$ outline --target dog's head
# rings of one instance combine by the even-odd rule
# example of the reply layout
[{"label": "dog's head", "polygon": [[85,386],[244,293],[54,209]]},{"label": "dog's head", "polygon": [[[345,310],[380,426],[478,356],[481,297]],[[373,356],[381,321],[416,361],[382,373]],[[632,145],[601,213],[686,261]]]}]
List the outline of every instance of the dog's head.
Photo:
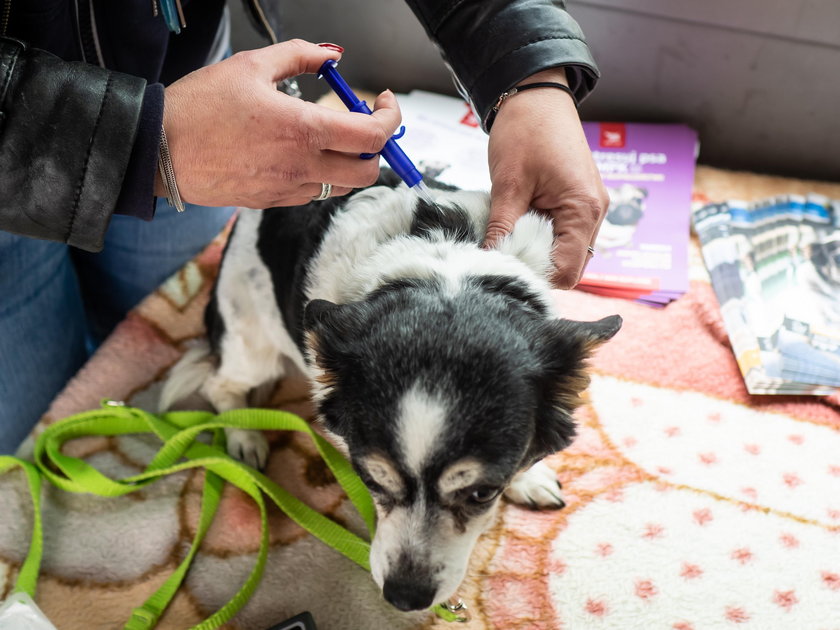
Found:
[{"label": "dog's head", "polygon": [[627,226],[634,226],[638,224],[644,213],[644,205],[648,194],[646,189],[629,184],[625,184],[617,188],[608,188],[610,202],[606,216],[605,221],[614,225]]},{"label": "dog's head", "polygon": [[309,350],[320,383],[319,410],[326,429],[343,441],[352,463],[371,492],[378,511],[378,523],[371,554],[372,574],[387,600],[402,610],[423,609],[452,595],[463,578],[473,546],[491,520],[500,495],[515,474],[541,458],[568,445],[574,434],[572,415],[588,382],[584,361],[597,346],[614,335],[622,322],[617,315],[593,323],[550,318],[545,299],[515,277],[477,275],[465,279],[457,293],[431,279],[391,281],[361,302],[338,305],[318,299],[308,303],[305,320]]}]

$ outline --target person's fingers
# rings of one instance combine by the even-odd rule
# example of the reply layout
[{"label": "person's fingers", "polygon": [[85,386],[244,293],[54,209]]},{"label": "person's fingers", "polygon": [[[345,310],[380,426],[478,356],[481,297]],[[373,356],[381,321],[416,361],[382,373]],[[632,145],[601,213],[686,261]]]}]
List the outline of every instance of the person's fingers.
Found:
[{"label": "person's fingers", "polygon": [[393,134],[401,122],[401,114],[395,97],[389,89],[377,97],[372,115],[350,112],[342,112],[323,107],[318,107],[311,123],[319,129],[313,135],[317,140],[318,148],[350,153],[378,153]]},{"label": "person's fingers", "polygon": [[[304,184],[299,188],[299,192],[307,201],[315,199],[321,195],[322,191],[322,183],[313,183],[311,184]],[[332,185],[329,191],[328,198],[343,196],[353,190],[353,188],[344,186]]]},{"label": "person's fingers", "polygon": [[275,82],[306,73],[316,73],[326,60],[340,60],[341,52],[333,48],[320,46],[300,39],[293,39],[244,53],[240,53],[252,58],[268,71],[268,78],[271,82]]},{"label": "person's fingers", "polygon": [[378,95],[374,102],[372,118],[380,123],[380,124],[386,131],[387,139],[393,135],[400,124],[402,119],[400,110],[395,94],[390,90],[386,90]]},{"label": "person's fingers", "polygon": [[[322,193],[322,188],[320,183],[310,183],[299,186],[293,193],[289,193],[266,204],[258,204],[258,207],[285,207],[305,205],[315,200]],[[333,186],[330,191],[329,198],[344,196],[354,189],[346,187]]]},{"label": "person's fingers", "polygon": [[591,256],[588,247],[593,247],[603,214],[600,202],[594,199],[590,201],[580,200],[570,202],[562,207],[548,211],[553,220],[554,239],[553,260],[555,269],[552,280],[558,288],[566,289],[574,287],[579,281]]},{"label": "person's fingers", "polygon": [[368,160],[361,159],[356,153],[342,153],[331,151],[322,151],[319,156],[317,165],[313,168],[310,178],[331,183],[337,186],[353,188],[359,188],[369,186],[377,181],[379,174],[379,161],[378,156]]},{"label": "person's fingers", "polygon": [[484,248],[493,247],[497,242],[512,232],[514,226],[518,219],[527,212],[531,200],[530,195],[511,185],[497,186],[494,182],[491,197],[491,206],[488,225],[484,242]]}]

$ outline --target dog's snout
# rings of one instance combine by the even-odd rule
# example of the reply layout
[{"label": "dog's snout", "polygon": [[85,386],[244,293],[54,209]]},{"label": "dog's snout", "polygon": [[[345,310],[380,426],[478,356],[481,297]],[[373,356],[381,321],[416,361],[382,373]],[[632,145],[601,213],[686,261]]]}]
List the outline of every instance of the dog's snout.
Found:
[{"label": "dog's snout", "polygon": [[383,588],[383,595],[388,602],[398,609],[404,611],[421,610],[429,608],[434,602],[436,587],[428,583],[420,584],[412,580],[399,576],[386,579]]}]

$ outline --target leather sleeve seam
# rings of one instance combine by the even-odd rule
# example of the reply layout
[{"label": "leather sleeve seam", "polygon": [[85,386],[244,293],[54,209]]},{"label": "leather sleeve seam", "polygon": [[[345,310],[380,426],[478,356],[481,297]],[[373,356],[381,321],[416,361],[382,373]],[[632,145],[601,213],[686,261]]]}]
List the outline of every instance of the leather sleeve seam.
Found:
[{"label": "leather sleeve seam", "polygon": [[569,35],[552,35],[533,39],[528,41],[513,49],[496,59],[483,70],[474,80],[468,90],[472,94],[473,90],[480,82],[481,78],[497,64],[507,57],[531,45],[545,41],[556,40],[572,40],[580,42],[584,41],[580,37]]},{"label": "leather sleeve seam", "polygon": [[16,65],[20,50],[14,50],[9,56],[9,62],[3,81],[2,85],[0,85],[0,108],[2,108],[12,73]]},{"label": "leather sleeve seam", "polygon": [[77,186],[70,222],[64,241],[69,242],[78,212],[84,182],[88,168],[93,147],[96,136],[111,88],[112,78],[113,74],[109,74],[107,79],[105,88],[93,129],[84,164],[79,182]]}]

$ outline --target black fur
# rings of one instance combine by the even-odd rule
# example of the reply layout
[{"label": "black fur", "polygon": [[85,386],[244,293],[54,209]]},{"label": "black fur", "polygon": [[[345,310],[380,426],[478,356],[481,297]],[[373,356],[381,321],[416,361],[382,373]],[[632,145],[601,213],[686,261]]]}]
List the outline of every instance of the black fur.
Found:
[{"label": "black fur", "polygon": [[421,200],[418,204],[410,231],[411,236],[427,237],[436,232],[442,233],[449,240],[464,242],[475,242],[479,239],[466,212],[462,209],[454,207],[441,208]]}]

